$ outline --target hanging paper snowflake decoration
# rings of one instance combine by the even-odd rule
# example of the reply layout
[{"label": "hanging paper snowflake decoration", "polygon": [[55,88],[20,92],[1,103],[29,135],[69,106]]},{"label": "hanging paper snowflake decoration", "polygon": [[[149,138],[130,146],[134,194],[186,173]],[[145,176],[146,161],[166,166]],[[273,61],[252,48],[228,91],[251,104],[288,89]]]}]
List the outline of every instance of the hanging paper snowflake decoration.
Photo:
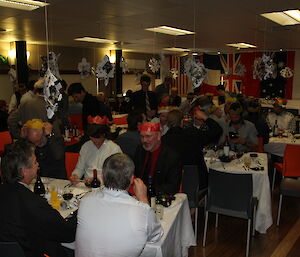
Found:
[{"label": "hanging paper snowflake decoration", "polygon": [[86,58],[83,57],[81,61],[81,62],[78,63],[78,71],[80,72],[81,78],[86,78],[90,76],[91,74],[91,66],[89,62],[87,62]]},{"label": "hanging paper snowflake decoration", "polygon": [[286,67],[280,71],[280,75],[284,78],[291,78],[293,75],[293,71],[288,67]]},{"label": "hanging paper snowflake decoration", "polygon": [[151,72],[156,73],[159,71],[160,67],[160,61],[154,58],[151,58],[149,61],[148,66],[151,71]]},{"label": "hanging paper snowflake decoration", "polygon": [[104,80],[105,87],[106,86],[107,86],[109,82],[109,78],[113,78],[114,76],[115,68],[115,64],[112,64],[110,61],[108,56],[106,54],[102,62],[100,62],[97,64],[96,73],[96,77],[100,79],[100,80]]},{"label": "hanging paper snowflake decoration", "polygon": [[254,79],[258,78],[261,80],[266,80],[270,78],[273,75],[275,68],[272,58],[270,56],[263,54],[263,56],[255,59],[254,61],[253,70],[253,77]]},{"label": "hanging paper snowflake decoration", "polygon": [[207,70],[203,64],[198,61],[195,61],[194,58],[190,57],[185,63],[184,65],[185,69],[185,74],[192,79],[193,87],[194,89],[199,87],[200,86],[207,75]]},{"label": "hanging paper snowflake decoration", "polygon": [[128,64],[123,56],[121,59],[120,67],[122,68],[122,71],[124,74],[130,71],[129,70]]},{"label": "hanging paper snowflake decoration", "polygon": [[244,64],[240,63],[236,66],[235,73],[240,76],[244,76],[246,72],[246,68]]},{"label": "hanging paper snowflake decoration", "polygon": [[49,60],[48,60],[47,56],[41,56],[42,62],[42,67],[40,70],[40,76],[43,78],[48,69],[49,68],[51,72],[56,78],[60,79],[59,69],[58,66],[58,60],[61,54],[60,53],[57,55],[53,52],[49,52]]},{"label": "hanging paper snowflake decoration", "polygon": [[54,115],[54,114],[57,110],[58,106],[58,102],[61,100],[62,96],[60,92],[60,90],[62,87],[60,82],[52,72],[48,69],[44,77],[44,99],[46,102],[47,115],[50,120]]},{"label": "hanging paper snowflake decoration", "polygon": [[174,80],[177,79],[179,73],[177,69],[173,68],[170,70],[170,73],[172,77]]}]

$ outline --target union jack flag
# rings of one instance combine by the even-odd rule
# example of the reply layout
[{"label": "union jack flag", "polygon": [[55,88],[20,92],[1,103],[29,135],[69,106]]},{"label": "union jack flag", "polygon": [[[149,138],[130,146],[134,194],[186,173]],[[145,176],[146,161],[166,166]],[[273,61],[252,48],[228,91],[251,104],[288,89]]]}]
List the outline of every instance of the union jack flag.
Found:
[{"label": "union jack flag", "polygon": [[240,54],[222,54],[221,56],[220,54],[220,59],[224,72],[221,76],[223,76],[223,80],[225,89],[226,90],[230,92],[238,93],[243,90],[242,89],[242,76],[238,72],[239,65],[241,65],[240,58]]}]

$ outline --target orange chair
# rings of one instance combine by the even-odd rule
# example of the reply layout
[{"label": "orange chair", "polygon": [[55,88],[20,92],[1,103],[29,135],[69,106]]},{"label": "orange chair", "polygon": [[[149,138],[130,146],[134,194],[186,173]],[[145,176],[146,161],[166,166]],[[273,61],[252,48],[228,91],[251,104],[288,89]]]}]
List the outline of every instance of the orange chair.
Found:
[{"label": "orange chair", "polygon": [[67,174],[67,178],[69,178],[70,177],[72,173],[75,168],[78,161],[79,155],[79,153],[66,152],[65,155],[65,166]]},{"label": "orange chair", "polygon": [[72,114],[68,117],[70,118],[70,123],[72,127],[75,125],[77,126],[79,130],[82,130],[83,129],[82,124],[82,114]]},{"label": "orange chair", "polygon": [[274,166],[273,175],[272,186],[272,190],[274,189],[275,181],[276,170],[280,172],[281,173],[283,177],[300,177],[300,169],[298,165],[297,158],[299,158],[300,154],[300,145],[296,145],[288,144],[285,149],[283,160],[283,163],[275,163]]},{"label": "orange chair", "polygon": [[9,132],[10,131],[3,131],[5,132],[0,132],[0,153],[1,155],[4,151],[4,148],[6,144],[9,144],[13,142],[13,141]]},{"label": "orange chair", "polygon": [[126,116],[120,117],[113,117],[114,124],[117,125],[126,125],[127,123],[127,114]]},{"label": "orange chair", "polygon": [[263,137],[258,137],[258,145],[257,152],[262,153],[264,152],[264,146]]}]

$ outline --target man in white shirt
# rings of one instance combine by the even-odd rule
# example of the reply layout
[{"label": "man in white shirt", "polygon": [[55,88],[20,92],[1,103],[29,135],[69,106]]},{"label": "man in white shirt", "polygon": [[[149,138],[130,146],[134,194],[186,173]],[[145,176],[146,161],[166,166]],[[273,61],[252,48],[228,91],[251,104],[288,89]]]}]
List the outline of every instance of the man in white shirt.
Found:
[{"label": "man in white shirt", "polygon": [[[147,193],[147,189],[141,179],[134,179],[133,175],[134,171],[134,163],[127,155],[119,153],[107,158],[103,166],[102,178],[105,188],[102,190],[97,190],[87,195],[81,200],[78,213],[78,222],[76,234],[75,253],[75,257],[136,257],[140,255],[146,243],[154,243],[160,240],[163,233],[160,223],[157,220],[154,212],[148,204]],[[136,199],[130,196],[127,191],[133,183]]]},{"label": "man in white shirt", "polygon": [[93,170],[96,169],[99,175],[101,173],[103,164],[106,158],[116,153],[123,153],[120,147],[112,141],[107,139],[110,132],[110,130],[107,124],[108,120],[105,115],[103,119],[99,116],[94,117],[88,116],[88,122],[87,135],[89,136],[90,140],[83,144],[80,151],[80,156],[77,165],[69,179],[72,183],[77,184],[82,177],[89,181],[93,178]]},{"label": "man in white shirt", "polygon": [[160,106],[162,107],[158,107],[158,111],[157,112],[159,116],[152,119],[151,122],[156,123],[160,123],[161,134],[162,136],[166,134],[169,128],[167,125],[167,119],[169,111],[170,111],[175,107],[167,106]]}]

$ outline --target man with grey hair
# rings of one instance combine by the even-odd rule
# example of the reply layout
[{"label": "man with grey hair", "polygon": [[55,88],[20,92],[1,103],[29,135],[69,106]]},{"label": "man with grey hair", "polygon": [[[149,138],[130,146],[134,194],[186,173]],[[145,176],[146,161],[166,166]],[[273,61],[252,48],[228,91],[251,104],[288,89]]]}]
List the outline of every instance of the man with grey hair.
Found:
[{"label": "man with grey hair", "polygon": [[60,242],[74,242],[76,226],[76,216],[67,221],[41,197],[35,194],[29,189],[29,185],[36,176],[39,165],[36,159],[34,145],[23,141],[18,141],[13,144],[7,146],[1,161],[1,174],[3,182],[0,186],[0,203],[1,208],[0,217],[0,242],[17,242],[24,251],[26,257],[48,256],[55,257],[67,256],[66,250],[61,246]]},{"label": "man with grey hair", "polygon": [[[78,216],[78,222],[76,235],[75,252],[75,257],[109,257],[113,256],[126,257],[134,257],[140,255],[146,243],[152,243],[156,242],[161,238],[163,231],[153,211],[148,204],[147,189],[141,179],[134,179],[134,163],[126,154],[118,153],[107,158],[104,163],[101,177],[105,187],[101,190],[96,190],[82,199],[79,207]],[[136,199],[130,196],[127,191],[133,183]]]}]

